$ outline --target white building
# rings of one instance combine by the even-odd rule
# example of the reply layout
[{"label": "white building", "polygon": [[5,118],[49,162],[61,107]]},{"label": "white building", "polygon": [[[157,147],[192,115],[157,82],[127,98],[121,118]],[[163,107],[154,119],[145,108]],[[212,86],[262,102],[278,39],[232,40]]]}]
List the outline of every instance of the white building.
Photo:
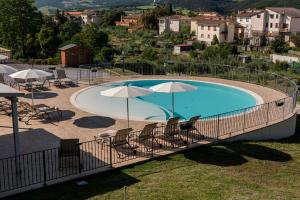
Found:
[{"label": "white building", "polygon": [[196,36],[198,41],[208,43],[206,44],[211,45],[212,42],[215,35],[218,39],[220,44],[226,42],[230,43],[234,42],[234,35],[235,27],[234,23],[226,21],[227,20],[198,20],[197,23],[197,29]]},{"label": "white building", "polygon": [[253,9],[255,10],[246,10],[238,13],[237,17],[236,19],[239,24],[245,28],[244,31],[244,38],[248,38],[251,37],[251,31],[254,30],[254,29],[263,31],[263,27],[261,28],[258,26],[264,24],[262,23],[264,22],[260,22],[259,25],[255,23],[257,23],[257,21],[264,20],[264,15],[265,11],[263,10],[259,10]]},{"label": "white building", "polygon": [[87,9],[83,11],[81,15],[82,23],[85,24],[89,24],[93,23],[95,24],[99,24],[101,20],[101,16],[99,11],[96,11],[91,9]]},{"label": "white building", "polygon": [[200,20],[225,20],[225,17],[215,12],[201,12],[196,16],[191,18],[191,33],[195,33],[193,34],[197,35],[197,29],[198,27],[197,22]]},{"label": "white building", "polygon": [[272,40],[276,37],[282,37],[288,43],[290,39],[290,35],[295,34],[300,34],[300,10],[293,8],[270,7],[263,10],[246,10],[238,13],[236,20],[241,25],[245,28],[244,33],[244,37],[250,39],[250,45],[260,46]]},{"label": "white building", "polygon": [[159,34],[161,34],[166,31],[180,32],[182,26],[187,25],[185,26],[190,26],[191,18],[186,16],[178,15],[172,15],[174,16],[170,16],[164,17],[159,19]]}]

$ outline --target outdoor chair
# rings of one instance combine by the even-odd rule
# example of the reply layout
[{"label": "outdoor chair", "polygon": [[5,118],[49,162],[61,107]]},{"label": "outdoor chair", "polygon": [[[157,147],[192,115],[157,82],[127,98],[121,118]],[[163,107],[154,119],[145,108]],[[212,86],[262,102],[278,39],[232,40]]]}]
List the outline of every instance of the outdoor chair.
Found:
[{"label": "outdoor chair", "polygon": [[73,81],[69,78],[66,76],[65,70],[62,69],[58,69],[53,72],[55,72],[55,76],[58,81],[62,84],[62,83],[66,85],[72,85],[73,83]]},{"label": "outdoor chair", "polygon": [[174,146],[174,142],[178,142],[182,140],[180,135],[179,122],[179,118],[177,117],[173,118],[171,118],[168,120],[163,132],[163,139],[171,142],[172,146]]},{"label": "outdoor chair", "polygon": [[[111,146],[115,149],[117,153],[119,158],[122,159],[126,157],[126,154],[124,157],[124,150],[128,149],[129,150],[135,155],[136,154],[136,150],[134,150],[138,147],[131,146],[129,142],[129,136],[130,132],[134,129],[130,128],[125,128],[127,129],[121,129],[117,131],[115,136],[113,137],[112,138],[111,142]],[[122,154],[123,152],[123,156]]]},{"label": "outdoor chair", "polygon": [[53,114],[57,114],[59,120],[60,118],[61,120],[62,113],[59,109],[55,107],[51,107],[44,104],[41,104],[33,106],[26,102],[20,102],[20,105],[21,109],[19,113],[19,121],[23,121],[24,123],[28,125],[31,120],[35,118],[43,120],[46,120],[51,119],[51,115]]},{"label": "outdoor chair", "polygon": [[160,145],[156,137],[155,138],[155,134],[154,132],[156,128],[158,123],[153,123],[149,124],[145,125],[145,126],[138,137],[139,142],[143,144],[145,148],[146,151],[151,151],[151,150],[153,146],[152,147],[153,143],[151,146],[151,148],[148,147],[150,146],[145,143],[150,140],[152,141],[150,142],[154,142],[159,145]]},{"label": "outdoor chair", "polygon": [[62,85],[61,84],[59,80],[55,78],[55,76],[53,72],[53,70],[49,70],[49,69],[44,71],[51,73],[52,75],[45,78],[46,83],[48,80],[49,87],[50,87],[52,83],[55,87],[56,86]]},{"label": "outdoor chair", "polygon": [[16,85],[20,91],[21,87],[25,89],[26,90],[30,90],[32,88],[32,84],[29,82],[22,79],[14,79],[14,85]]},{"label": "outdoor chair", "polygon": [[59,164],[59,168],[74,167],[80,167],[80,152],[79,139],[64,139],[60,140],[60,146],[58,150]]},{"label": "outdoor chair", "polygon": [[10,115],[11,113],[11,105],[9,101],[9,100],[3,98],[3,100],[1,97],[0,104],[0,112],[4,112],[5,114]]},{"label": "outdoor chair", "polygon": [[0,74],[0,83],[5,84],[5,81],[4,74]]},{"label": "outdoor chair", "polygon": [[195,116],[193,117],[192,117],[187,121],[181,124],[180,126],[180,130],[185,133],[187,134],[190,133],[197,132],[197,134],[200,134],[200,138],[198,139],[204,139],[204,135],[202,135],[198,129],[197,130],[196,124],[198,120],[199,120],[201,116]]}]

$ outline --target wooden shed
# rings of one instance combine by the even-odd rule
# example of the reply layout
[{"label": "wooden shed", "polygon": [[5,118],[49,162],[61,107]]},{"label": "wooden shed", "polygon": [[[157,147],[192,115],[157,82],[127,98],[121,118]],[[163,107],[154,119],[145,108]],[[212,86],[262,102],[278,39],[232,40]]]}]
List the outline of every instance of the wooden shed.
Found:
[{"label": "wooden shed", "polygon": [[67,67],[76,67],[83,64],[89,64],[91,61],[91,51],[87,48],[81,47],[75,44],[70,44],[60,48],[58,49],[61,51],[60,56],[60,61],[62,66]]}]

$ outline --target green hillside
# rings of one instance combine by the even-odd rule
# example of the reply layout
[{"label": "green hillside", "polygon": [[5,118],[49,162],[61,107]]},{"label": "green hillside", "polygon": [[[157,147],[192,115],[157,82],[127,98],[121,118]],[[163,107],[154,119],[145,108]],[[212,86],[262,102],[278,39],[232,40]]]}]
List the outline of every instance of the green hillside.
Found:
[{"label": "green hillside", "polygon": [[[175,5],[175,6],[184,7],[195,10],[212,10],[217,11],[221,13],[228,13],[242,9],[252,7],[259,8],[271,6],[278,6],[295,7],[300,8],[300,0],[166,0],[169,2]],[[148,5],[154,1],[150,0],[63,0],[36,0],[36,5],[39,7],[47,6],[51,6],[61,8],[68,8],[89,7],[98,6],[105,7],[128,7],[128,6],[132,7],[137,6]]]}]

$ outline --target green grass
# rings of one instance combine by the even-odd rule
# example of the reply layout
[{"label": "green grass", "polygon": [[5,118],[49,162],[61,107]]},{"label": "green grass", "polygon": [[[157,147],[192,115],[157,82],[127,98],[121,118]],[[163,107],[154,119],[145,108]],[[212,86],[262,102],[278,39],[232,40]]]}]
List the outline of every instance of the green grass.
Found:
[{"label": "green grass", "polygon": [[97,175],[89,178],[84,178],[89,184],[81,187],[76,186],[75,182],[71,182],[46,188],[23,194],[14,197],[11,199],[33,199],[31,200],[52,199],[123,199],[123,187],[127,185],[127,199],[163,199],[177,200],[194,199],[208,200],[225,199],[271,199],[300,199],[300,131],[299,134],[292,138],[285,140],[261,142],[242,142],[223,145],[216,145],[209,147],[202,147],[167,157],[162,158],[139,165],[124,169]]}]

